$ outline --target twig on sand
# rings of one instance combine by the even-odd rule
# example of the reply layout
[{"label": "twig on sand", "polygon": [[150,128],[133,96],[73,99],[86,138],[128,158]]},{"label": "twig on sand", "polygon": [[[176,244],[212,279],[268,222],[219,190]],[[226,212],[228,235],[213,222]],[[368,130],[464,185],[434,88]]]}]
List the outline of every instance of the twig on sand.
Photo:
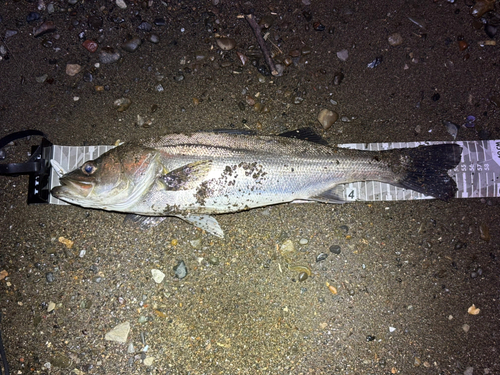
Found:
[{"label": "twig on sand", "polygon": [[265,59],[270,69],[273,76],[277,76],[278,72],[270,55],[269,51],[261,34],[261,29],[255,20],[252,14],[245,14],[245,18],[254,32],[258,43],[261,49]]}]

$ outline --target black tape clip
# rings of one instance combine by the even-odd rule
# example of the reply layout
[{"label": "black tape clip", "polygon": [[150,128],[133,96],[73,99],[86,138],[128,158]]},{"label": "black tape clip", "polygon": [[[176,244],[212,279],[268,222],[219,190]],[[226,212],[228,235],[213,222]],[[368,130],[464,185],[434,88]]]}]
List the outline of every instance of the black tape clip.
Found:
[{"label": "black tape clip", "polygon": [[47,203],[50,196],[50,190],[49,181],[51,165],[50,160],[52,157],[52,148],[53,144],[48,140],[46,135],[42,132],[37,130],[27,130],[10,134],[0,139],[0,150],[8,144],[15,140],[33,136],[42,136],[43,138],[39,145],[32,146],[30,159],[23,163],[4,163],[0,164],[0,175],[5,175],[16,176],[25,174],[29,174],[28,204]]}]

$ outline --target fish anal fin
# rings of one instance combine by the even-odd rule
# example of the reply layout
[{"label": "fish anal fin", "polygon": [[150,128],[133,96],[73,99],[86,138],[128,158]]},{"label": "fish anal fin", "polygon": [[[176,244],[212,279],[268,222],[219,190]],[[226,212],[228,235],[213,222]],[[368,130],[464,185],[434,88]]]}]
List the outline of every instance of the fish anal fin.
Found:
[{"label": "fish anal fin", "polygon": [[346,201],[341,198],[342,191],[342,187],[338,186],[336,186],[332,188],[324,191],[319,194],[316,195],[308,198],[308,200],[325,203],[343,204]]},{"label": "fish anal fin", "polygon": [[130,224],[136,226],[141,229],[144,230],[154,227],[160,224],[167,217],[155,216],[145,216],[134,214],[126,214],[124,221],[125,224]]},{"label": "fish anal fin", "polygon": [[200,214],[201,215],[189,214],[184,216],[182,215],[175,215],[185,221],[190,223],[199,228],[211,234],[224,239],[224,233],[216,219],[213,216]]},{"label": "fish anal fin", "polygon": [[171,190],[175,191],[182,190],[188,190],[196,188],[202,180],[206,177],[210,170],[212,165],[212,160],[201,160],[186,165],[176,169],[160,177],[159,181],[161,182],[165,190]]}]

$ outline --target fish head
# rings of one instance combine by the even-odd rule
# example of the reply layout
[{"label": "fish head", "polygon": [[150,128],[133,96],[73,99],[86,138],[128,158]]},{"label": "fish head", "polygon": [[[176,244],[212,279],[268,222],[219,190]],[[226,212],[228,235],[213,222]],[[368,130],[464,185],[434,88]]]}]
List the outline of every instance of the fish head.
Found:
[{"label": "fish head", "polygon": [[158,160],[158,152],[153,149],[126,143],[108,151],[96,159],[87,161],[80,167],[64,175],[60,179],[61,186],[54,187],[51,191],[53,196],[66,202],[89,208],[93,208],[123,212],[128,212],[130,207],[134,205],[148,190],[153,182],[160,167]]}]

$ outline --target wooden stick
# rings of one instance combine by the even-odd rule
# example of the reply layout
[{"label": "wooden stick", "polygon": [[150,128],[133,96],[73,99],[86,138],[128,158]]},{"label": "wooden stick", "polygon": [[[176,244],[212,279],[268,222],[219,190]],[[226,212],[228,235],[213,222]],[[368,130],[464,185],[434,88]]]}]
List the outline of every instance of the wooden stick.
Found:
[{"label": "wooden stick", "polygon": [[266,61],[270,69],[273,76],[277,76],[278,72],[270,55],[269,51],[266,46],[265,42],[261,34],[261,29],[255,20],[252,14],[246,14],[245,17],[253,31]]}]

